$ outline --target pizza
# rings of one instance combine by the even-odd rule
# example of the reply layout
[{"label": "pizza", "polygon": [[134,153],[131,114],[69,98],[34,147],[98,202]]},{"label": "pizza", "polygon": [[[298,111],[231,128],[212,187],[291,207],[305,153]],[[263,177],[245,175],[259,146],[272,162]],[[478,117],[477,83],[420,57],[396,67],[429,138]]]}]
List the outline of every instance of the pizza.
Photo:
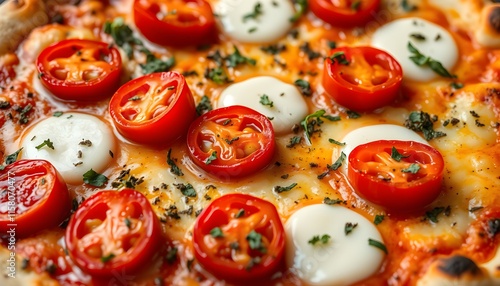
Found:
[{"label": "pizza", "polygon": [[294,0],[0,0],[0,242],[1,285],[500,285],[500,3],[483,0],[366,0],[358,1]]}]

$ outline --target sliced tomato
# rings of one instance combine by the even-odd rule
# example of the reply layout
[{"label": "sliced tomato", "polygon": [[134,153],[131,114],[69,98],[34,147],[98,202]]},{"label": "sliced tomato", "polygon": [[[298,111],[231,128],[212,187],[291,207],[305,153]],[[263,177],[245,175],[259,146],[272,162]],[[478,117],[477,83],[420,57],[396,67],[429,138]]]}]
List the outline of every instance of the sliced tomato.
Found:
[{"label": "sliced tomato", "polygon": [[267,117],[252,109],[242,106],[230,106],[209,111],[192,123],[188,132],[187,144],[190,158],[200,167],[207,172],[221,178],[225,179],[246,176],[261,170],[269,164],[274,155],[275,149],[274,130],[270,121]]},{"label": "sliced tomato", "polygon": [[72,217],[66,231],[65,240],[68,252],[75,263],[88,274],[100,276],[109,276],[115,273],[133,272],[152,261],[162,242],[162,236],[159,222],[147,198],[137,191],[130,189],[125,189],[121,191],[99,191],[84,201]]},{"label": "sliced tomato", "polygon": [[216,199],[200,214],[195,223],[193,231],[193,243],[196,258],[204,268],[220,278],[232,281],[244,281],[260,279],[268,277],[278,270],[284,254],[285,240],[284,229],[277,211],[272,203],[250,195],[242,194],[228,194]]},{"label": "sliced tomato", "polygon": [[348,178],[355,191],[362,197],[373,203],[381,206],[389,211],[402,212],[409,212],[421,210],[435,200],[440,193],[441,189],[444,167],[444,160],[439,151],[428,145],[412,141],[380,140],[361,145],[353,149],[348,158]]},{"label": "sliced tomato", "polygon": [[58,225],[69,216],[71,208],[71,199],[66,184],[61,176],[52,164],[44,160],[19,160],[7,166],[0,173],[0,234],[5,235],[19,237],[26,237],[44,229],[54,227]]},{"label": "sliced tomato", "polygon": [[323,85],[326,91],[337,103],[355,111],[370,111],[391,104],[396,98],[403,79],[403,73],[400,64],[390,55],[384,51],[371,47],[342,47],[332,50],[331,57],[325,60],[323,76]]},{"label": "sliced tomato", "polygon": [[346,27],[359,26],[364,24],[373,19],[376,14],[380,4],[380,0],[310,0],[308,3],[310,9],[317,17],[330,24],[336,26]]},{"label": "sliced tomato", "polygon": [[111,99],[109,105],[109,111],[117,129],[124,136],[129,139],[140,143],[155,144],[169,144],[176,139],[186,134],[188,128],[191,123],[196,117],[196,108],[193,96],[183,76],[176,72],[161,72],[143,76],[130,81],[118,89]]},{"label": "sliced tomato", "polygon": [[133,6],[134,17],[136,26],[147,39],[159,45],[179,47],[203,45],[215,42],[217,35],[217,31],[214,16],[210,4],[203,0],[135,0]]},{"label": "sliced tomato", "polygon": [[120,54],[118,50],[106,43],[92,40],[74,39],[67,39],[59,42],[44,49],[37,58],[36,64],[41,82],[53,95],[62,100],[75,101],[94,101],[109,98],[119,86],[122,63]]}]

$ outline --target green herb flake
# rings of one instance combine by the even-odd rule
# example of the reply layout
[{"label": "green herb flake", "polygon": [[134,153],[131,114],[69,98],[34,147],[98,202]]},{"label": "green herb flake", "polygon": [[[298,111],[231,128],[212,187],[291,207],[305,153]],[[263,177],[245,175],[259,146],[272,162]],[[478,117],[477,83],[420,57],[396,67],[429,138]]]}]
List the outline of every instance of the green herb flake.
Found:
[{"label": "green herb flake", "polygon": [[298,87],[301,93],[305,96],[311,96],[312,94],[311,86],[310,83],[302,79],[297,79],[294,83],[294,85]]},{"label": "green herb flake", "polygon": [[345,146],[346,144],[347,143],[337,141],[337,140],[330,138],[329,137],[328,141],[333,144],[341,146]]},{"label": "green herb flake", "polygon": [[196,191],[192,185],[188,183],[186,184],[178,183],[180,184],[174,184],[175,187],[180,190],[183,195],[187,197],[195,197],[197,196],[197,192]]},{"label": "green herb flake", "polygon": [[254,65],[256,64],[256,60],[251,58],[246,57],[241,54],[239,50],[236,46],[232,46],[234,47],[234,52],[226,57],[225,58],[225,62],[227,67],[232,68],[239,66],[237,65],[246,64]]},{"label": "green herb flake", "polygon": [[269,95],[263,94],[264,95],[260,96],[260,101],[258,102],[265,106],[268,106],[272,108],[274,105],[273,101],[270,100],[268,96]]},{"label": "green herb flake", "polygon": [[124,220],[124,224],[126,225],[128,229],[131,229],[131,220],[129,218],[125,218]]},{"label": "green herb flake", "polygon": [[336,52],[332,55],[329,57],[332,62],[333,63],[337,63],[343,65],[349,65],[350,63],[347,59],[345,55],[345,52],[341,51],[337,51],[339,52]]},{"label": "green herb flake", "polygon": [[245,22],[250,19],[257,20],[259,16],[261,16],[263,13],[262,8],[262,4],[259,2],[257,2],[254,7],[252,12],[243,15],[243,22]]},{"label": "green herb flake", "polygon": [[313,245],[313,246],[318,244],[319,243],[323,244],[323,245],[328,243],[330,240],[331,236],[327,234],[322,234],[324,235],[316,235],[311,238],[308,242],[309,244]]},{"label": "green herb flake", "polygon": [[393,146],[391,150],[391,158],[398,162],[399,162],[404,158],[406,158],[410,156],[408,155],[403,155]]},{"label": "green herb flake", "polygon": [[412,164],[407,168],[401,170],[401,172],[406,173],[417,174],[420,169],[421,168],[419,164],[414,163]]},{"label": "green herb flake", "polygon": [[385,217],[384,215],[376,215],[374,219],[374,224],[377,225],[381,224],[384,221]]},{"label": "green herb flake", "polygon": [[405,127],[417,132],[422,132],[426,140],[429,140],[445,136],[447,134],[440,131],[435,131],[433,127],[434,122],[429,114],[425,112],[421,111],[414,111],[409,114],[409,117],[405,121]]},{"label": "green herb flake", "polygon": [[54,118],[55,117],[59,117],[63,115],[63,112],[61,111],[57,111],[53,113]]},{"label": "green herb flake", "polygon": [[90,185],[97,187],[100,187],[107,183],[108,179],[105,175],[100,174],[96,172],[92,169],[90,169],[90,170],[83,174],[83,182]]},{"label": "green herb flake", "polygon": [[410,12],[413,11],[417,9],[417,6],[413,5],[410,4],[408,0],[403,0],[401,1],[401,5],[402,9],[406,12]]},{"label": "green herb flake", "polygon": [[253,230],[246,236],[246,240],[248,241],[250,249],[260,251],[261,253],[265,253],[268,251],[267,250],[263,244],[262,237],[262,235],[254,230]]},{"label": "green herb flake", "polygon": [[5,164],[8,165],[9,165],[17,161],[19,154],[23,149],[22,147],[15,152],[7,156],[6,156],[5,160]]},{"label": "green herb flake", "polygon": [[196,110],[198,115],[201,115],[213,109],[210,99],[208,96],[204,95],[201,99],[197,106],[196,105]]},{"label": "green herb flake", "polygon": [[347,202],[345,200],[339,199],[332,199],[328,197],[325,197],[323,201],[324,204],[331,205],[344,204],[344,206]]},{"label": "green herb flake", "polygon": [[182,176],[184,175],[182,171],[177,165],[174,159],[171,158],[171,153],[172,149],[170,148],[167,154],[167,163],[170,167],[170,172],[175,175],[178,176]]},{"label": "green herb flake", "polygon": [[361,1],[359,0],[355,0],[357,1],[352,2],[351,7],[351,9],[355,11],[359,11],[361,7]]},{"label": "green herb flake", "polygon": [[219,227],[215,227],[210,230],[210,235],[214,238],[220,238],[224,237],[224,235],[221,228]]},{"label": "green herb flake", "polygon": [[295,13],[290,19],[291,22],[295,22],[299,20],[302,15],[306,13],[308,5],[307,0],[293,0],[293,1],[295,5]]},{"label": "green herb flake", "polygon": [[484,208],[483,206],[477,206],[470,208],[469,211],[470,212],[472,213],[480,210]]},{"label": "green herb flake", "polygon": [[428,67],[440,76],[448,78],[456,78],[456,75],[451,74],[441,63],[435,60],[428,56],[423,55],[423,54],[410,43],[412,42],[408,42],[407,49],[413,54],[410,58],[416,65],[420,66],[424,66]]},{"label": "green herb flake", "polygon": [[301,121],[301,125],[305,131],[307,141],[309,142],[307,143],[311,143],[311,139],[310,136],[311,136],[313,132],[313,128],[309,125],[309,120],[315,118],[321,118],[326,112],[326,111],[322,109],[306,116],[304,120]]},{"label": "green herb flake", "polygon": [[240,218],[244,216],[245,215],[245,211],[244,209],[240,209],[235,215],[234,217],[236,218]]},{"label": "green herb flake", "polygon": [[113,253],[110,253],[109,255],[101,257],[101,261],[104,263],[106,263],[112,260],[115,256]]},{"label": "green herb flake", "polygon": [[388,254],[388,251],[385,245],[381,242],[380,241],[369,238],[368,240],[368,244],[371,246],[375,247],[381,250],[386,254]]},{"label": "green herb flake", "polygon": [[295,136],[291,138],[290,139],[289,144],[286,145],[287,148],[291,148],[298,144],[302,141],[302,137],[300,136]]},{"label": "green herb flake", "polygon": [[334,164],[328,167],[329,170],[331,170],[335,171],[341,167],[346,158],[346,154],[343,152],[342,151],[339,157]]},{"label": "green herb flake", "polygon": [[344,232],[346,236],[352,232],[358,225],[358,223],[354,223],[348,222],[345,224],[344,231]]},{"label": "green herb flake", "polygon": [[47,139],[45,140],[40,144],[34,147],[38,150],[39,150],[44,147],[46,146],[47,147],[53,150],[55,149],[53,143],[50,139]]},{"label": "green herb flake", "polygon": [[464,84],[459,82],[453,82],[449,85],[454,89],[457,90],[463,88],[464,86]]},{"label": "green herb flake", "polygon": [[213,161],[217,159],[217,152],[215,151],[213,151],[210,156],[206,159],[205,164],[208,165],[212,163]]},{"label": "green herb flake", "polygon": [[287,192],[291,190],[298,185],[296,184],[298,183],[293,183],[288,186],[286,187],[279,186],[275,186],[273,189],[273,191],[279,194],[280,193]]},{"label": "green herb flake", "polygon": [[426,212],[425,214],[425,218],[430,220],[430,221],[434,223],[438,223],[439,222],[438,217],[440,214],[444,212],[446,208],[444,207],[435,207],[435,208],[431,210]]}]

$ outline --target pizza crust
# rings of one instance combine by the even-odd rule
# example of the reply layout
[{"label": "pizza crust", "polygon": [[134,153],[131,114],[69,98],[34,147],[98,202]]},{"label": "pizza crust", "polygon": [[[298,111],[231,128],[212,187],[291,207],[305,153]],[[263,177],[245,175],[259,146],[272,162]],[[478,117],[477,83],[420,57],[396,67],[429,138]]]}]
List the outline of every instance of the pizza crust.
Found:
[{"label": "pizza crust", "polygon": [[0,55],[10,51],[14,51],[23,38],[29,34],[33,28],[46,24],[48,21],[48,16],[45,9],[45,3],[41,0],[13,0],[11,1],[7,1],[0,5],[0,31],[2,31],[2,41],[0,41]]}]

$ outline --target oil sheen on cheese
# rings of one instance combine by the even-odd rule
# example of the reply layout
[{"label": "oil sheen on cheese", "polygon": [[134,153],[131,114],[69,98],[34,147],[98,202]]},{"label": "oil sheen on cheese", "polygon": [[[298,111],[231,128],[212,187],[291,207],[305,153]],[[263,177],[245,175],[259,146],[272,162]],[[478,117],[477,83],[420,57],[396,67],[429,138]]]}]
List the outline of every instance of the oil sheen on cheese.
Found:
[{"label": "oil sheen on cheese", "polygon": [[436,78],[440,76],[427,65],[419,66],[410,59],[414,55],[408,48],[409,41],[421,54],[441,63],[447,70],[451,72],[458,59],[459,50],[456,43],[450,33],[442,27],[423,19],[414,17],[395,20],[377,29],[373,35],[371,44],[375,47],[386,51],[396,58],[401,65],[403,69],[404,78],[421,82],[428,81]]},{"label": "oil sheen on cheese", "polygon": [[232,85],[225,89],[218,100],[218,107],[225,107],[235,105],[242,105],[255,110],[265,115],[271,120],[275,133],[282,134],[292,131],[293,126],[303,120],[308,113],[308,107],[302,95],[294,85],[286,83],[274,77],[266,76],[259,76]]},{"label": "oil sheen on cheese", "polygon": [[221,0],[215,5],[214,9],[222,27],[222,31],[232,39],[245,43],[266,43],[275,41],[282,37],[291,29],[293,24],[290,20],[295,13],[292,1],[284,0]]},{"label": "oil sheen on cheese", "polygon": [[[345,207],[337,205],[316,204],[304,207],[293,213],[286,223],[285,227],[287,239],[286,254],[287,265],[308,285],[349,285],[362,280],[374,274],[380,267],[385,255],[382,250],[369,244],[370,239],[383,243],[382,237],[377,229],[371,222],[361,215]],[[326,243],[320,241],[313,244],[309,241],[315,236],[322,236],[329,235],[330,237]],[[345,233],[346,224],[355,225],[351,232]]]},{"label": "oil sheen on cheese", "polygon": [[[61,174],[66,182],[70,184],[83,183],[83,174],[92,169],[97,172],[102,171],[108,164],[112,158],[110,152],[114,152],[115,146],[115,138],[112,131],[109,126],[97,117],[83,113],[70,112],[57,116],[49,117],[39,122],[24,135],[20,145],[23,149],[22,154],[23,159],[44,159],[52,163]],[[53,149],[47,145],[52,144]]]}]

